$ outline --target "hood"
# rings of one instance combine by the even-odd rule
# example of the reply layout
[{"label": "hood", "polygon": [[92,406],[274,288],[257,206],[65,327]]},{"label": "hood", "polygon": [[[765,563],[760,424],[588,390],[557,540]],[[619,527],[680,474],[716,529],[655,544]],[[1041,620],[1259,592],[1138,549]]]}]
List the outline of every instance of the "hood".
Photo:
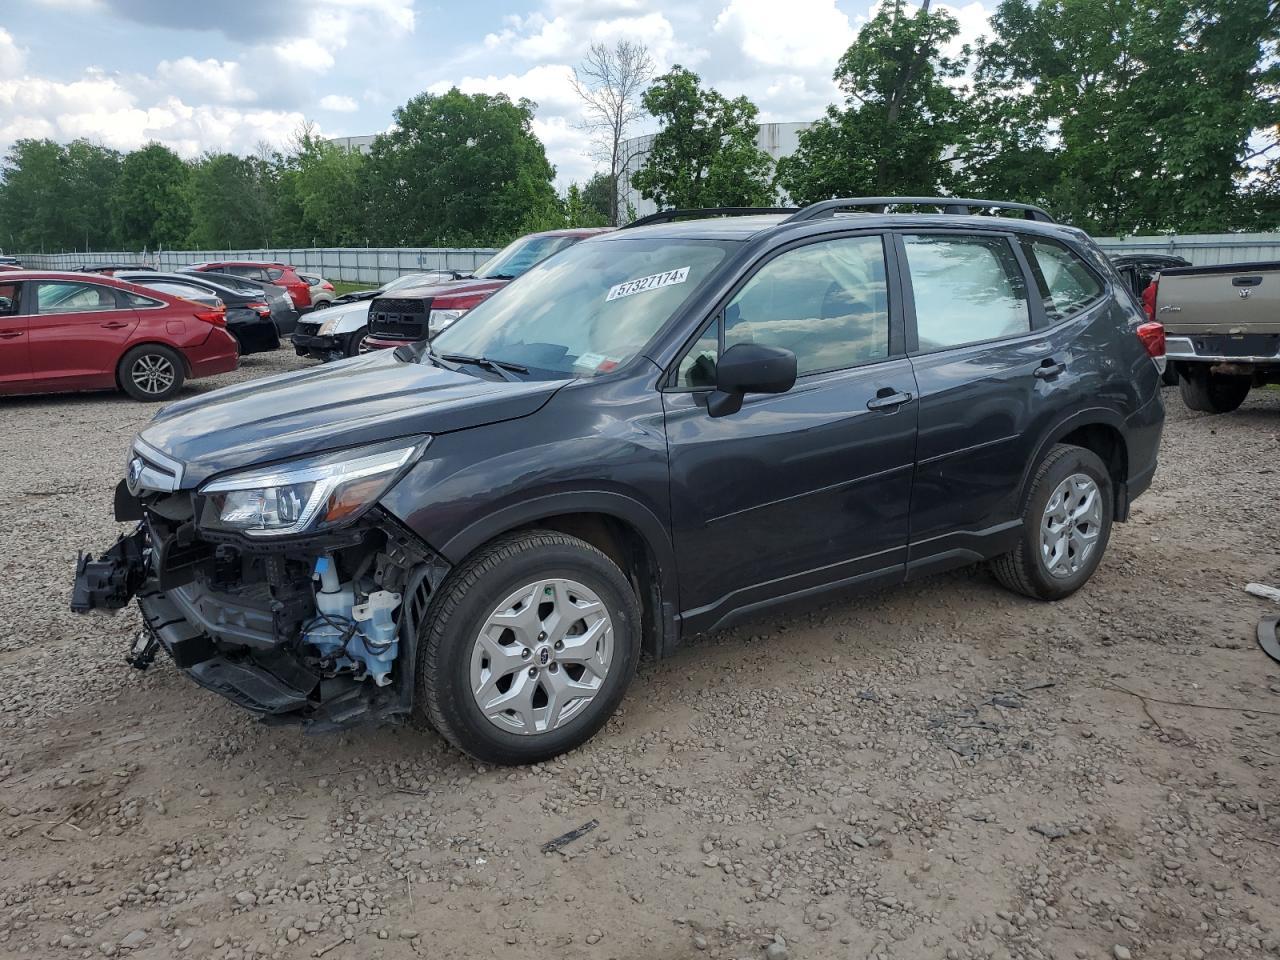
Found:
[{"label": "hood", "polygon": [[473,278],[469,279],[411,286],[406,288],[395,290],[385,296],[396,298],[431,298],[433,308],[447,308],[450,301],[458,300],[467,301],[486,298],[509,283],[510,280]]},{"label": "hood", "polygon": [[398,360],[389,350],[225,388],[165,406],[139,435],[146,443],[185,465],[182,486],[191,489],[218,472],[409,435],[443,433],[526,416],[538,410],[566,381],[534,381],[522,383],[488,380],[426,364]]},{"label": "hood", "polygon": [[366,300],[352,303],[335,304],[307,315],[307,322],[320,324],[322,328],[331,321],[336,321],[329,333],[336,334],[354,331],[366,323],[371,302]]}]

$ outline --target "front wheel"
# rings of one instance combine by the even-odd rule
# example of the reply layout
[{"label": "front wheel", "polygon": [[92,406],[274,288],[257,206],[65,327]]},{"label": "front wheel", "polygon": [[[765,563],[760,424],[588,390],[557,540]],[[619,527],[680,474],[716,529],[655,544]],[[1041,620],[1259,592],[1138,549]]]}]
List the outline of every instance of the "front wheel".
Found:
[{"label": "front wheel", "polygon": [[169,399],[180,390],[185,379],[185,368],[182,358],[174,349],[158,344],[145,344],[131,349],[122,359],[117,370],[118,381],[123,390],[134,399],[142,401],[161,401]]},{"label": "front wheel", "polygon": [[1109,540],[1114,508],[1113,487],[1107,468],[1096,454],[1082,447],[1060,444],[1052,448],[1035,473],[1023,515],[1019,540],[1014,549],[990,562],[998,581],[1008,589],[1042,600],[1056,600],[1068,597],[1087,582],[1099,565]]},{"label": "front wheel", "polygon": [[627,576],[603,553],[584,541],[555,531],[537,530],[503,536],[480,550],[450,575],[431,604],[419,638],[415,711],[455,746],[482,761],[505,765],[541,762],[578,746],[595,734],[616,710],[635,672],[640,650],[640,608]]},{"label": "front wheel", "polygon": [[367,326],[355,330],[347,336],[345,348],[345,354],[348,358],[356,356],[361,353],[361,348],[369,334]]}]

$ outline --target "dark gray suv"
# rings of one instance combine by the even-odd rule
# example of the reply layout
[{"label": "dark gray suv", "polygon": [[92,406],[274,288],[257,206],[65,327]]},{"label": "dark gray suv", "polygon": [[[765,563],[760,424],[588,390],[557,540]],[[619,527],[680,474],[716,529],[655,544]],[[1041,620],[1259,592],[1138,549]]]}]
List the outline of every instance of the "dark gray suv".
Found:
[{"label": "dark gray suv", "polygon": [[1158,364],[1164,342],[1089,237],[1030,206],[948,198],[860,198],[828,201],[794,212],[674,211],[580,243],[544,261],[431,341],[223,389],[166,406],[134,441],[116,500],[116,518],[136,525],[108,551],[78,563],[73,609],[120,608],[137,595],[148,628],[133,644],[131,661],[145,667],[160,646],[191,679],[272,720],[300,720],[319,728],[415,715],[472,756],[499,763],[536,762],[577,746],[600,729],[622,698],[643,650],[661,657],[682,640],[781,602],[893,584],[984,560],[1007,588],[1046,601],[1077,591],[1100,565],[1112,526],[1151,482],[1163,423]]}]

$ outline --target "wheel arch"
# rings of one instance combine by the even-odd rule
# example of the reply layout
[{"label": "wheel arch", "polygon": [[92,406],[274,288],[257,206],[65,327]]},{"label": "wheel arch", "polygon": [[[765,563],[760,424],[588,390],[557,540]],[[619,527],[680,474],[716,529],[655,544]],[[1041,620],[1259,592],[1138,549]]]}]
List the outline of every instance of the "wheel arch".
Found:
[{"label": "wheel arch", "polygon": [[674,551],[665,524],[643,504],[621,494],[605,491],[585,491],[548,495],[521,502],[498,511],[459,532],[440,547],[439,552],[455,566],[480,547],[498,537],[516,530],[549,529],[580,538],[605,553],[630,578],[642,608],[644,649],[658,658],[669,652],[679,640],[675,619],[677,592]]},{"label": "wheel arch", "polygon": [[1019,504],[1023,507],[1030,493],[1031,481],[1038,466],[1056,444],[1067,444],[1088,449],[1097,455],[1106,466],[1113,485],[1114,507],[1113,518],[1121,523],[1128,519],[1129,499],[1128,495],[1129,455],[1123,420],[1117,412],[1107,408],[1091,408],[1076,413],[1058,422],[1044,433],[1034,455],[1024,467]]}]

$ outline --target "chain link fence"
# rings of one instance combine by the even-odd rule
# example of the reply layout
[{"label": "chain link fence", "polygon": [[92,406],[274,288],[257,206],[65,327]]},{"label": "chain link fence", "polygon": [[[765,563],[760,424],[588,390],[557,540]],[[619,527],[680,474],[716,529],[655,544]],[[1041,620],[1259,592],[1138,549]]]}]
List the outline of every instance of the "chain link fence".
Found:
[{"label": "chain link fence", "polygon": [[[86,265],[116,262],[149,264],[160,270],[173,270],[196,262],[220,260],[251,260],[281,262],[294,265],[299,271],[321,275],[330,280],[378,285],[408,273],[446,269],[471,272],[496,252],[493,248],[270,248],[247,250],[165,251],[146,253],[124,251],[18,255],[25,267],[40,269],[74,270]],[[1161,253],[1182,256],[1197,265],[1260,261],[1280,261],[1280,233],[1256,233],[1113,237],[1099,237],[1096,242],[1109,254]]]},{"label": "chain link fence", "polygon": [[162,251],[147,253],[121,251],[18,255],[23,265],[31,269],[75,270],[87,265],[115,263],[145,263],[159,270],[168,271],[203,261],[243,260],[281,262],[293,265],[298,271],[322,276],[330,280],[366,283],[375,286],[405,274],[435,270],[454,270],[472,272],[496,252],[494,248],[270,248],[249,250]]}]

